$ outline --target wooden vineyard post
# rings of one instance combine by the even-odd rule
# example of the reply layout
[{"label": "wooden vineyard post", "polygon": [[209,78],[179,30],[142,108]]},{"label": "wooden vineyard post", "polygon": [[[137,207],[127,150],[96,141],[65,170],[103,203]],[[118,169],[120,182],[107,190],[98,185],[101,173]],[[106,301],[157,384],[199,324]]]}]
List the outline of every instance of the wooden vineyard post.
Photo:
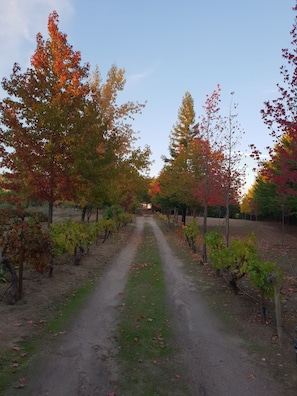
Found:
[{"label": "wooden vineyard post", "polygon": [[282,319],[281,312],[280,293],[280,289],[277,274],[273,272],[268,275],[267,280],[269,283],[273,283],[274,289],[275,309],[276,314],[277,332],[280,343],[282,343]]}]

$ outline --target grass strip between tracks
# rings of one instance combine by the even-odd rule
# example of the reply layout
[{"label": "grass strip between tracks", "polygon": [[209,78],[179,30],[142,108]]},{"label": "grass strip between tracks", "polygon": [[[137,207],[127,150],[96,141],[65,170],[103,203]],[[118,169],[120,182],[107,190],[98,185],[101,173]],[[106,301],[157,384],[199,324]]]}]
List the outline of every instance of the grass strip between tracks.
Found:
[{"label": "grass strip between tracks", "polygon": [[123,305],[119,330],[119,340],[120,348],[119,357],[122,374],[119,386],[121,394],[166,395],[189,395],[188,384],[183,368],[180,352],[175,344],[174,332],[170,324],[170,315],[165,302],[165,287],[161,263],[156,240],[151,227],[145,223],[143,235],[133,263],[130,269],[130,274],[123,298]]}]

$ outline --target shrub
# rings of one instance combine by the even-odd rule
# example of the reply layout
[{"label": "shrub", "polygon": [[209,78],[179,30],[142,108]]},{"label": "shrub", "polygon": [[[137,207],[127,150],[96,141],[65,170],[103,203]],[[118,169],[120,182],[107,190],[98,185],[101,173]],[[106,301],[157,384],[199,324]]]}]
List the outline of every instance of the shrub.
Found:
[{"label": "shrub", "polygon": [[196,219],[194,218],[189,224],[183,227],[183,232],[186,237],[187,241],[193,252],[196,252],[196,240],[199,234],[199,227],[198,227]]}]

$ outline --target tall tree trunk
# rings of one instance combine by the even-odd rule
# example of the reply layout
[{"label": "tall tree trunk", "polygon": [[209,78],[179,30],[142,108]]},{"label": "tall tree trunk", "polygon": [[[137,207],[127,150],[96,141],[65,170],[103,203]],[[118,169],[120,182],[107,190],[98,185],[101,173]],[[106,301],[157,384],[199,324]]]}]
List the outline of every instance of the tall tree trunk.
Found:
[{"label": "tall tree trunk", "polygon": [[263,293],[261,293],[261,323],[264,324],[265,324],[266,320],[266,312],[265,301]]},{"label": "tall tree trunk", "polygon": [[81,217],[81,221],[84,222],[85,220],[85,218],[87,210],[87,205],[85,205],[82,209]]},{"label": "tall tree trunk", "polygon": [[185,207],[183,207],[182,210],[182,222],[185,226],[186,224],[186,212],[187,208]]},{"label": "tall tree trunk", "polygon": [[22,237],[21,245],[19,253],[19,265],[18,288],[18,298],[22,299],[23,283],[23,274],[24,256],[24,245],[23,247],[24,241]]},{"label": "tall tree trunk", "polygon": [[282,246],[284,246],[284,238],[285,222],[285,210],[284,203],[282,203],[282,224],[281,231],[282,239],[281,237],[282,242]]},{"label": "tall tree trunk", "polygon": [[90,206],[86,205],[82,208],[81,221],[84,222],[87,215],[87,222],[88,220],[88,224],[91,216],[92,211],[92,207]]},{"label": "tall tree trunk", "polygon": [[49,205],[48,210],[48,226],[49,228],[52,223],[53,221],[53,206],[54,206],[53,202],[49,202],[48,205]]},{"label": "tall tree trunk", "polygon": [[51,188],[50,193],[50,198],[48,204],[49,205],[48,210],[48,227],[49,229],[53,221],[53,216],[54,200],[54,192],[53,188]]},{"label": "tall tree trunk", "polygon": [[[52,176],[50,179],[50,187],[48,203],[48,227],[49,229],[53,221],[53,217],[54,201],[54,179]],[[53,162],[53,157],[52,160]]]},{"label": "tall tree trunk", "polygon": [[89,224],[92,212],[92,206],[87,206],[87,214],[86,212],[87,216],[87,220],[88,224]]},{"label": "tall tree trunk", "polygon": [[175,225],[178,225],[178,208],[175,207],[174,210],[174,221]]},{"label": "tall tree trunk", "polygon": [[226,197],[226,211],[225,228],[225,238],[226,246],[229,247],[229,243],[230,225],[230,220],[229,222],[230,216],[230,206],[229,202],[230,198],[229,197],[230,193],[230,189],[228,185],[228,189]]},{"label": "tall tree trunk", "polygon": [[[204,203],[204,209],[203,226],[203,237],[204,237],[207,231],[207,225],[208,209],[207,200],[205,196]],[[207,263],[207,252],[206,245],[203,241],[203,246],[202,259],[203,263]]]}]

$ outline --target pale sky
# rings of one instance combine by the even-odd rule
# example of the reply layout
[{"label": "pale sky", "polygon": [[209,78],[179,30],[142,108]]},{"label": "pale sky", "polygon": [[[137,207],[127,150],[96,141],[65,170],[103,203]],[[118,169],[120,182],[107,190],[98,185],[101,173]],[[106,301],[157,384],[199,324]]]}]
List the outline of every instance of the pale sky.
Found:
[{"label": "pale sky", "polygon": [[[0,16],[0,79],[10,76],[14,62],[18,62],[24,72],[36,47],[35,37],[39,31],[47,39],[47,22],[49,14],[54,10],[58,11],[60,22],[59,27],[62,32],[67,34],[69,43],[82,54],[83,62],[89,62],[93,71],[98,66],[104,79],[112,64],[125,69],[126,86],[120,100],[147,102],[142,115],[137,115],[133,127],[139,134],[138,146],[149,144],[153,153],[151,175],[156,177],[163,167],[162,155],[168,156],[169,136],[178,116],[178,111],[186,91],[190,92],[194,100],[196,116],[203,114],[202,108],[207,94],[211,94],[219,83],[222,89],[221,100],[222,115],[227,116],[230,103],[230,93],[235,91],[233,99],[238,105],[238,120],[245,133],[238,150],[249,153],[249,144],[253,143],[261,149],[272,144],[268,130],[259,115],[265,101],[277,98],[276,83],[283,84],[279,69],[284,63],[281,54],[282,48],[291,48],[291,31],[295,15],[292,9],[296,0],[185,0],[181,1],[161,0],[0,0],[1,9]],[[251,170],[255,164],[248,158],[249,171],[247,177],[248,186],[253,182],[254,176]],[[0,88],[0,98],[4,95]]]}]

